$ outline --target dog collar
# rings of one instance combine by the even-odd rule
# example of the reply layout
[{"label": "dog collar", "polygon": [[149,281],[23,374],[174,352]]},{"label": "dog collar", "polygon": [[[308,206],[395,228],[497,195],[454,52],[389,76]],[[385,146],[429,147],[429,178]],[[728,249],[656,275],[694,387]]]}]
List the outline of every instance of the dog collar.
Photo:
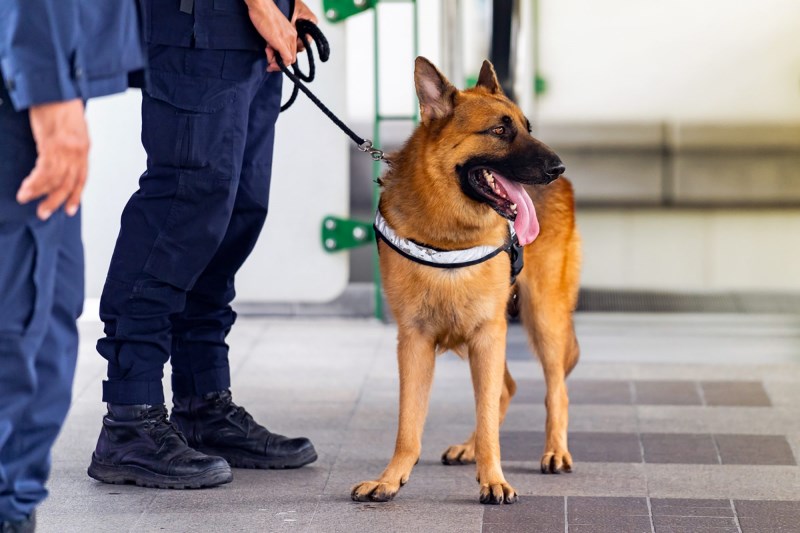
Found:
[{"label": "dog collar", "polygon": [[465,249],[448,251],[436,249],[406,238],[399,237],[391,227],[378,209],[376,213],[374,225],[376,237],[382,240],[392,249],[409,260],[428,266],[439,268],[459,268],[471,266],[487,261],[502,252],[508,252],[512,262],[511,282],[514,282],[516,277],[522,269],[523,261],[522,246],[520,246],[512,222],[509,221],[509,238],[507,243],[500,247],[484,246],[478,246]]}]

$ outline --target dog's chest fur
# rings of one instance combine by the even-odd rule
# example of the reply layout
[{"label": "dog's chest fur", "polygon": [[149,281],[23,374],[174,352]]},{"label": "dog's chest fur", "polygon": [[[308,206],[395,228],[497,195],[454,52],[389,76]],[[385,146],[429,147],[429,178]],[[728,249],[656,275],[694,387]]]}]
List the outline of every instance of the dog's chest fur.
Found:
[{"label": "dog's chest fur", "polygon": [[486,323],[503,316],[509,294],[509,279],[510,264],[507,254],[501,254],[482,264],[454,269],[439,269],[416,264],[400,256],[381,244],[381,270],[387,298],[398,322],[434,339],[440,352],[449,349],[456,350],[475,334]]}]

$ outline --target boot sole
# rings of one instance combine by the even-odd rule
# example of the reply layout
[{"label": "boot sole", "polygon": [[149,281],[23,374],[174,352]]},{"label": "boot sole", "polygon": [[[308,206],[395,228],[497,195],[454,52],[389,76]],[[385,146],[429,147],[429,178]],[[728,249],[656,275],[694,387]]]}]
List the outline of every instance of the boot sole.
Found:
[{"label": "boot sole", "polygon": [[318,457],[314,448],[305,451],[295,455],[282,458],[269,459],[244,452],[231,452],[205,447],[197,447],[196,450],[207,455],[212,455],[224,458],[232,468],[259,469],[293,469],[301,467],[314,462]]},{"label": "boot sole", "polygon": [[98,462],[94,456],[87,472],[90,477],[101,482],[112,484],[132,484],[143,487],[169,489],[194,489],[209,488],[229,483],[233,480],[233,475],[229,468],[218,467],[190,476],[169,476],[153,472],[138,466],[130,465],[109,465]]}]

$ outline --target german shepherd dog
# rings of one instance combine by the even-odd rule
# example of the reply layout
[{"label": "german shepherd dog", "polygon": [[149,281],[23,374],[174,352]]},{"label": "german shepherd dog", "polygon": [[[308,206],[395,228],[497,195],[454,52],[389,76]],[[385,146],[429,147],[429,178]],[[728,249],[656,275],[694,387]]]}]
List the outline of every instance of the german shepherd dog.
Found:
[{"label": "german shepherd dog", "polygon": [[506,481],[501,467],[499,430],[516,387],[505,360],[508,309],[516,308],[542,366],[546,383],[546,440],[541,462],[542,473],[571,472],[572,459],[567,447],[568,399],[565,380],[580,355],[571,317],[577,301],[580,255],[571,184],[560,177],[565,169],[557,154],[530,134],[530,124],[519,108],[504,95],[491,63],[484,61],[476,87],[459,92],[426,58],[418,57],[415,66],[415,83],[420,106],[421,123],[401,150],[389,157],[389,169],[381,179],[382,192],[379,211],[396,235],[434,250],[453,251],[479,246],[502,247],[510,238],[509,220],[524,251],[524,268],[512,286],[510,254],[499,253],[484,262],[461,268],[438,268],[414,262],[379,238],[380,271],[388,303],[397,322],[400,393],[399,424],[394,455],[378,479],[357,484],[350,493],[354,501],[389,501],[409,479],[412,468],[418,461],[436,355],[449,349],[469,361],[476,404],[476,429],[464,443],[450,446],[441,457],[445,465],[476,463],[481,504],[515,503],[518,494]]}]

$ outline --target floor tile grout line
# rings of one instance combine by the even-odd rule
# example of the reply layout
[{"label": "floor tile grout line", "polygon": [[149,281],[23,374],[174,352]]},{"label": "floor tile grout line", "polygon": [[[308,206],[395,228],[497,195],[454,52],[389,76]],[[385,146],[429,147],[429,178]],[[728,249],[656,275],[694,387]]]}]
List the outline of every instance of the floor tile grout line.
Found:
[{"label": "floor tile grout line", "polygon": [[738,533],[743,533],[741,528],[741,524],[740,524],[738,515],[733,499],[729,499],[729,501],[733,514],[734,522],[737,528]]},{"label": "floor tile grout line", "polygon": [[[719,465],[723,465],[721,454],[717,440],[715,434],[711,433],[710,435],[714,448],[717,460]],[[700,397],[703,408],[707,408],[708,406],[704,390],[701,383],[698,380],[695,384]]]},{"label": "floor tile grout line", "polygon": [[[632,399],[635,410],[635,422],[641,457],[641,468],[644,468],[645,462],[645,453],[641,429],[641,424],[639,408],[638,404],[636,402],[637,398],[635,386],[633,380],[631,380],[630,385],[633,394]],[[645,497],[648,510],[648,518],[651,530],[651,533],[655,533],[654,520],[651,507],[649,481],[646,468],[644,472],[645,482]]]},{"label": "floor tile grout line", "polygon": [[654,520],[652,509],[651,500],[649,493],[649,485],[648,487],[646,497],[646,502],[648,510],[648,516],[651,529],[651,533],[655,533]]},{"label": "floor tile grout line", "polygon": [[705,396],[705,392],[700,381],[695,381],[694,383],[696,390],[697,393],[701,401],[701,406],[704,407],[709,407]]}]

